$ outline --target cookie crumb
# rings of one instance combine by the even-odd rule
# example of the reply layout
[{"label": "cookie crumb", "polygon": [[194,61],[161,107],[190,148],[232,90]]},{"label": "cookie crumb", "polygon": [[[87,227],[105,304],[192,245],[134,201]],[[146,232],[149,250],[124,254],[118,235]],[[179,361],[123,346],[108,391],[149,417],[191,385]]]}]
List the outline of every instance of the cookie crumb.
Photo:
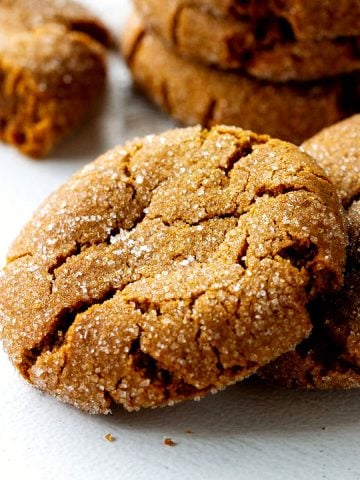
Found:
[{"label": "cookie crumb", "polygon": [[190,429],[188,429],[188,431],[187,429],[185,433],[191,435],[193,434],[193,431]]},{"label": "cookie crumb", "polygon": [[115,437],[113,437],[113,435],[111,433],[107,433],[104,437],[107,442],[113,442],[115,441]]},{"label": "cookie crumb", "polygon": [[175,442],[170,438],[165,438],[163,442],[165,446],[172,447],[173,447],[177,445],[176,442]]}]

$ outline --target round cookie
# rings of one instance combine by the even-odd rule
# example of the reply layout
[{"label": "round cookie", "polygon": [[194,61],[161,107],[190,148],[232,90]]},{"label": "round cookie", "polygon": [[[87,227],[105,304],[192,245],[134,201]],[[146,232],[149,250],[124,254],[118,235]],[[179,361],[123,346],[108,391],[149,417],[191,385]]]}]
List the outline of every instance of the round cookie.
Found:
[{"label": "round cookie", "polygon": [[244,74],[226,73],[200,65],[196,65],[178,56],[164,46],[160,40],[150,32],[146,31],[138,17],[132,17],[123,38],[123,51],[136,83],[154,102],[178,120],[186,124],[200,124],[207,126],[223,123],[266,133],[299,144],[324,127],[340,120],[350,111],[357,111],[360,96],[356,89],[360,87],[356,75],[315,83],[294,84],[276,84],[257,80]]},{"label": "round cookie", "polygon": [[360,115],[356,115],[323,131],[303,144],[302,148],[316,159],[325,170],[337,188],[341,200],[347,212],[347,226],[349,237],[348,254],[344,286],[340,293],[314,305],[312,315],[314,330],[309,338],[298,346],[294,352],[287,353],[261,370],[261,376],[273,380],[284,385],[323,389],[360,387],[360,216]]},{"label": "round cookie", "polygon": [[340,205],[334,188],[313,160],[293,145],[232,127],[219,126],[207,131],[197,127],[171,131],[159,136],[150,136],[112,150],[78,173],[43,204],[13,244],[0,280],[0,337],[12,361],[28,381],[63,400],[91,413],[106,413],[113,404],[122,404],[127,410],[164,405],[213,392],[247,376],[282,353],[290,350],[310,333],[311,326],[306,307],[309,300],[341,286],[346,242]]},{"label": "round cookie", "polygon": [[355,71],[360,69],[359,39],[357,37],[345,39],[310,41],[296,41],[292,34],[278,17],[270,17],[265,20],[249,18],[242,19],[217,17],[195,4],[190,4],[185,0],[177,0],[165,3],[160,0],[135,0],[135,4],[146,24],[151,26],[162,39],[179,53],[191,59],[227,69],[242,69],[258,78],[282,82],[292,80],[303,81],[321,79]]},{"label": "round cookie", "polygon": [[293,30],[295,37],[300,40],[313,40],[325,38],[336,38],[342,36],[356,36],[360,35],[360,4],[358,0],[278,0],[194,0],[190,3],[201,7],[221,16],[233,15],[242,18],[246,16],[267,18],[270,16],[275,15],[287,21],[289,28]]},{"label": "round cookie", "polygon": [[104,86],[106,74],[105,51],[98,39],[106,44],[110,40],[105,27],[83,8],[71,2],[40,0],[3,1],[0,6],[0,19],[2,23],[0,34],[1,92],[0,125],[0,139],[14,145],[25,154],[35,157],[45,156],[76,124],[80,122],[98,98]]}]

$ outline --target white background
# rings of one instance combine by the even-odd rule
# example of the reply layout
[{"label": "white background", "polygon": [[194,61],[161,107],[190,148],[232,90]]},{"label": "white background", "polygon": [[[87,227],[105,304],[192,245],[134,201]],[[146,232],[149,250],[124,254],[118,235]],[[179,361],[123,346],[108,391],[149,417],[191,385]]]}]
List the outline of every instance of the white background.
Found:
[{"label": "white background", "polygon": [[[88,416],[29,387],[13,369],[4,354],[0,352],[0,478],[37,480],[68,479],[72,480],[119,479],[124,480],[173,479],[190,480],[231,479],[279,480],[286,479],[360,479],[360,391],[338,392],[299,392],[257,385],[239,385],[199,402],[189,402],[175,407],[129,414],[119,409],[111,416]],[[0,263],[3,263],[8,246],[40,201],[81,166],[109,148],[133,137],[163,130],[172,126],[171,121],[151,107],[131,89],[131,81],[121,59],[113,52],[110,61],[109,85],[104,108],[72,135],[50,158],[40,161],[28,160],[10,147],[0,145]],[[124,21],[130,4],[124,0],[87,0],[88,4],[111,26],[117,35],[125,25]],[[165,436],[177,443],[173,448],[162,445]],[[116,440],[111,444],[103,436],[110,432]]]}]

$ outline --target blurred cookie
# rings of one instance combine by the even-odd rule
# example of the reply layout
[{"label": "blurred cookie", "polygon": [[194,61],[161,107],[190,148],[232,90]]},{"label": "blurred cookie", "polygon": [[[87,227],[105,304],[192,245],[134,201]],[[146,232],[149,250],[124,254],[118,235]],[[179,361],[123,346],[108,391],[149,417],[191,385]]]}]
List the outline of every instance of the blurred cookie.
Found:
[{"label": "blurred cookie", "polygon": [[75,1],[69,0],[2,0],[0,7],[0,18],[4,26],[20,30],[32,30],[50,23],[54,23],[62,25],[71,31],[81,32],[85,33],[105,46],[110,46],[112,40],[109,31],[101,21],[85,7]]},{"label": "blurred cookie", "polygon": [[207,131],[197,127],[170,131],[159,136],[150,136],[116,148],[83,169],[43,204],[13,244],[0,281],[0,337],[12,361],[28,381],[62,400],[92,413],[106,413],[113,404],[122,404],[127,410],[164,405],[214,392],[248,376],[283,352],[290,350],[310,333],[311,326],[306,307],[308,301],[341,286],[345,251],[345,232],[339,202],[333,187],[313,160],[293,145],[232,127],[219,126]]},{"label": "blurred cookie", "polygon": [[178,56],[171,50],[166,48],[156,36],[144,28],[140,20],[135,16],[128,25],[123,38],[123,51],[136,84],[158,105],[175,118],[186,124],[200,124],[207,126],[223,123],[266,133],[296,143],[300,143],[324,127],[345,117],[349,111],[356,112],[359,107],[358,79],[356,76],[342,77],[329,81],[306,83],[275,84],[255,79],[244,74],[228,73],[190,62]]},{"label": "blurred cookie", "polygon": [[179,53],[196,61],[200,61],[226,69],[241,69],[258,78],[282,82],[292,80],[304,81],[336,76],[360,69],[360,42],[357,37],[345,39],[310,41],[297,41],[279,18],[271,17],[265,22],[255,18],[236,19],[231,17],[225,18],[217,17],[195,4],[190,4],[184,0],[177,0],[170,2],[162,2],[158,0],[135,0],[135,4],[146,24],[151,26],[157,34]]},{"label": "blurred cookie", "polygon": [[263,369],[261,375],[284,385],[323,389],[360,387],[360,216],[360,114],[327,129],[304,143],[302,148],[316,159],[325,170],[337,188],[341,200],[346,210],[349,239],[347,262],[344,287],[340,293],[312,306],[313,332],[309,338],[298,346],[294,352],[287,353]]},{"label": "blurred cookie", "polygon": [[98,39],[107,44],[109,39],[106,29],[81,7],[71,2],[39,0],[27,1],[18,0],[4,3],[0,6],[0,19],[3,25],[0,32],[1,85],[0,104],[0,138],[5,141],[14,145],[27,155],[38,157],[47,154],[59,140],[77,124],[99,96],[104,85],[106,72],[104,47],[96,40]]},{"label": "blurred cookie", "polygon": [[313,40],[325,38],[336,38],[342,36],[360,36],[360,2],[357,0],[315,0],[310,1],[306,0],[251,0],[247,1],[231,0],[193,0],[191,3],[202,7],[220,15],[234,15],[242,18],[245,16],[268,18],[274,14],[287,22],[289,28],[293,31],[296,38],[300,40]]}]

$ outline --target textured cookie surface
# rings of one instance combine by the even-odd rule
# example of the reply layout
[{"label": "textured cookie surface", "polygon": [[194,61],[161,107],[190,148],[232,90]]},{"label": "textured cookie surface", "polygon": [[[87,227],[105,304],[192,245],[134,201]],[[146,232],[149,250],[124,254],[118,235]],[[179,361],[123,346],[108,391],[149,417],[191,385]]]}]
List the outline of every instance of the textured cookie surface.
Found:
[{"label": "textured cookie surface", "polygon": [[359,94],[356,90],[359,86],[358,78],[354,76],[314,83],[303,83],[276,84],[257,80],[244,74],[227,73],[192,63],[181,58],[172,51],[166,48],[156,36],[145,30],[141,22],[137,17],[133,17],[123,38],[123,51],[137,85],[157,104],[175,118],[186,124],[200,124],[207,126],[223,123],[262,132],[296,143],[300,143],[326,126],[342,119],[349,109],[354,114],[359,107]]},{"label": "textured cookie surface", "polygon": [[10,2],[3,2],[0,6],[0,19],[3,26],[0,33],[0,53],[1,71],[0,94],[0,138],[16,146],[23,152],[32,156],[43,156],[83,117],[101,91],[105,80],[105,60],[103,47],[97,40],[107,44],[109,40],[105,27],[83,8],[71,2],[40,0],[27,1],[17,0]]},{"label": "textured cookie surface", "polygon": [[247,16],[269,18],[269,16],[275,15],[286,20],[298,39],[306,39],[335,38],[341,36],[355,36],[360,35],[360,3],[356,0],[314,0],[310,1],[306,0],[251,0],[247,1],[235,0],[194,0],[190,3],[208,9],[220,15],[234,15],[240,17]]},{"label": "textured cookie surface", "polygon": [[348,254],[344,287],[340,293],[317,304],[312,315],[314,326],[314,330],[310,337],[293,352],[287,354],[263,369],[262,375],[285,385],[320,389],[360,387],[360,217],[360,115],[357,115],[325,130],[303,144],[303,149],[317,159],[337,188],[339,195],[347,213],[347,225],[349,237]]},{"label": "textured cookie surface", "polygon": [[170,2],[163,2],[159,0],[135,0],[135,5],[145,20],[170,46],[175,47],[177,52],[190,58],[227,69],[240,68],[256,77],[276,81],[300,80],[304,81],[330,77],[360,69],[360,43],[358,38],[310,41],[298,41],[278,17],[268,17],[265,22],[262,18],[247,17],[243,19],[231,18],[220,18],[205,10],[200,6],[184,0],[177,0]]},{"label": "textured cookie surface", "polygon": [[107,412],[114,402],[130,409],[168,404],[188,398],[196,398],[246,377],[271,360],[291,349],[310,333],[311,326],[306,307],[309,300],[341,286],[345,249],[345,237],[339,202],[333,187],[313,160],[293,145],[231,127],[216,127],[209,131],[194,127],[145,138],[115,149],[83,169],[43,204],[12,246],[6,266],[0,279],[0,315],[1,337],[11,360],[31,383],[63,400],[90,412]]}]

